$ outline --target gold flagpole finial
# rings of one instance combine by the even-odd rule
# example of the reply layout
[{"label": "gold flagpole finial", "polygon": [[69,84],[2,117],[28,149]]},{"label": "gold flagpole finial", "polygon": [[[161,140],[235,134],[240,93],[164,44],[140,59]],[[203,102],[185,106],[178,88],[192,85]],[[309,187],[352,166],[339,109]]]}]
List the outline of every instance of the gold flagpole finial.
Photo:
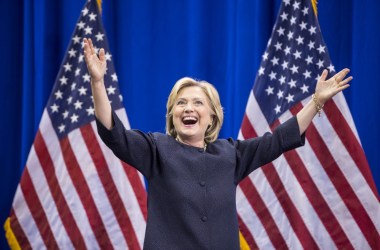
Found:
[{"label": "gold flagpole finial", "polygon": [[312,5],[314,12],[315,16],[317,16],[318,12],[317,11],[317,0],[311,0]]},{"label": "gold flagpole finial", "polygon": [[102,0],[97,0],[97,2],[100,14],[102,11]]}]

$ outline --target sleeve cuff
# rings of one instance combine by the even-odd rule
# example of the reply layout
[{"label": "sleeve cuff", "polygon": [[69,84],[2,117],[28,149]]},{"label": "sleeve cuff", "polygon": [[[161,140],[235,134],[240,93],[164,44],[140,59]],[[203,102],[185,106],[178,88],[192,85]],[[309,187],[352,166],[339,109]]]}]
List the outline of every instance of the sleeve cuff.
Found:
[{"label": "sleeve cuff", "polygon": [[281,125],[281,134],[283,145],[285,151],[293,149],[304,145],[305,143],[305,133],[301,134],[300,136],[300,131],[298,123],[296,116],[294,116],[286,122]]},{"label": "sleeve cuff", "polygon": [[113,110],[112,113],[112,118],[114,126],[110,129],[108,129],[98,120],[96,116],[95,117],[98,133],[99,135],[106,144],[108,143],[112,143],[115,141],[119,139],[119,137],[120,133],[118,131],[123,129],[123,125],[122,123],[115,112]]}]

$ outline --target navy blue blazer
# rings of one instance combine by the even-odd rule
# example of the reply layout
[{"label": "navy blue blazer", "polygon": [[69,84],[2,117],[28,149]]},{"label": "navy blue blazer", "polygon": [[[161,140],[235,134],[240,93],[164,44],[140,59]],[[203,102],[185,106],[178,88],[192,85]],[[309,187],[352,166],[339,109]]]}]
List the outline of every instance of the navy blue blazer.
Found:
[{"label": "navy blue blazer", "polygon": [[236,207],[236,187],[241,180],[257,168],[274,160],[284,152],[304,144],[304,135],[300,137],[298,124],[295,117],[278,126],[273,133],[267,133],[260,137],[242,141],[230,139],[219,139],[208,145],[206,150],[180,143],[171,136],[160,133],[146,133],[136,130],[127,130],[113,111],[114,127],[109,131],[97,120],[98,133],[107,146],[112,150],[117,157],[134,167],[148,179],[148,216],[144,244],[144,249],[235,249],[239,249],[238,219]]}]

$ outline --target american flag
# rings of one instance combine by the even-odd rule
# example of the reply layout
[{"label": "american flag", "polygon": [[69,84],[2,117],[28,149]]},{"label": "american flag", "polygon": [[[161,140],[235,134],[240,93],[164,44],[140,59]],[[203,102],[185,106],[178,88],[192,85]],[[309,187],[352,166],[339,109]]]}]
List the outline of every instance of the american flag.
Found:
[{"label": "american flag", "polygon": [[[237,205],[240,229],[250,249],[380,249],[380,212],[379,197],[351,115],[343,95],[341,92],[326,104],[321,117],[316,116],[306,132],[306,142],[305,146],[286,153],[281,157],[257,170],[239,184],[237,191]],[[279,13],[251,91],[239,135],[239,140],[255,137],[273,129],[278,125],[296,114],[311,98],[318,78],[324,68],[328,69],[331,75],[336,73],[321,33],[317,18],[311,0],[283,0]]]},{"label": "american flag", "polygon": [[143,177],[138,172],[115,157],[113,153],[104,145],[98,136],[95,121],[89,74],[84,59],[82,41],[84,37],[92,39],[97,50],[104,47],[107,64],[107,71],[105,77],[106,88],[113,108],[128,128],[129,124],[118,86],[118,82],[97,2],[90,0],[85,5],[78,20],[51,94],[45,109],[21,179],[15,195],[10,215],[6,224],[8,241],[13,248],[17,245],[24,249],[141,249],[145,232],[147,214],[146,205],[146,194]]}]

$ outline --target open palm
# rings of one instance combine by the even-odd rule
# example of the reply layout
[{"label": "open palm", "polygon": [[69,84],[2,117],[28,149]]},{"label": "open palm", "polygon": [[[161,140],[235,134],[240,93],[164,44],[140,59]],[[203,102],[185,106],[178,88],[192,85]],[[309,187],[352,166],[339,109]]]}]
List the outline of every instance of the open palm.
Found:
[{"label": "open palm", "polygon": [[104,49],[100,49],[99,52],[99,58],[96,53],[91,39],[87,39],[85,37],[83,41],[84,43],[84,53],[85,59],[89,73],[93,82],[97,82],[102,80],[104,76],[106,69],[106,62]]},{"label": "open palm", "polygon": [[353,79],[352,76],[345,78],[347,74],[348,74],[350,70],[346,68],[337,73],[333,76],[327,80],[326,79],[328,72],[326,69],[323,71],[321,76],[317,83],[316,90],[315,92],[318,97],[319,102],[323,105],[325,102],[341,91],[349,87],[349,82]]}]

